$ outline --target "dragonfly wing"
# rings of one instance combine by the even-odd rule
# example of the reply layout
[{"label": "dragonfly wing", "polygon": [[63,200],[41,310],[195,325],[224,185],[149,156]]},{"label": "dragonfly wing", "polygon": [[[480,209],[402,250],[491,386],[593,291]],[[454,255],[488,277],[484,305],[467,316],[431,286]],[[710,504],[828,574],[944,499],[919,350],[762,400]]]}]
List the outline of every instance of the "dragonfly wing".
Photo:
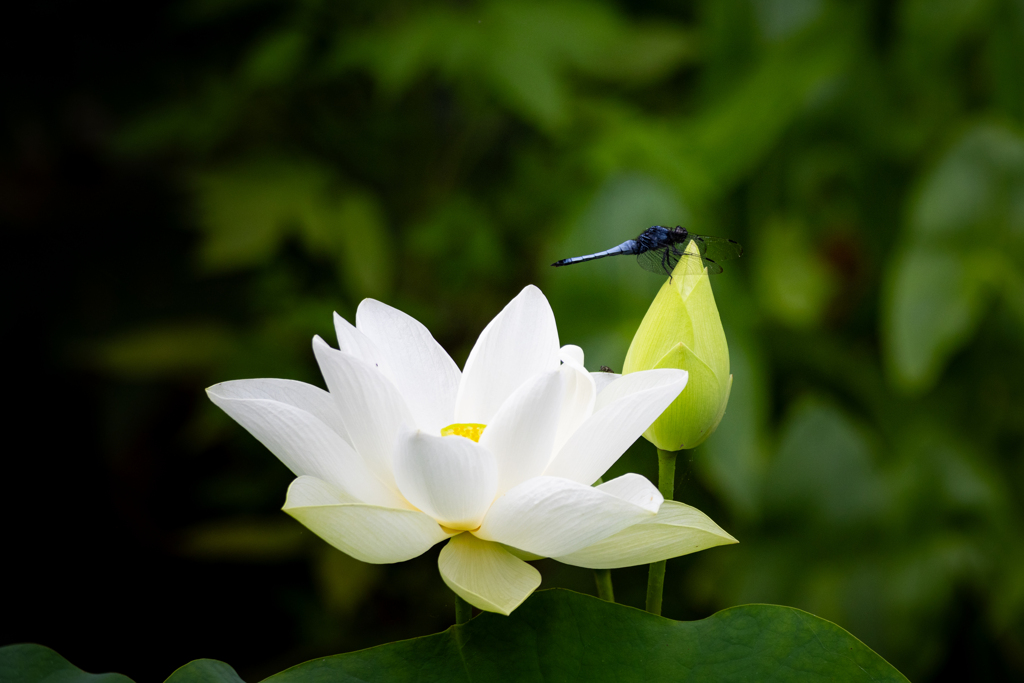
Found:
[{"label": "dragonfly wing", "polygon": [[710,274],[720,274],[723,272],[723,268],[717,263],[713,260],[708,258],[702,258],[703,264],[707,269]]},{"label": "dragonfly wing", "polygon": [[670,246],[646,251],[640,253],[637,257],[638,264],[647,271],[658,275],[671,275],[672,271],[675,267],[679,260],[680,254],[674,250]]},{"label": "dragonfly wing", "polygon": [[694,235],[693,240],[696,244],[702,256],[708,259],[711,259],[717,263],[723,261],[741,257],[743,252],[742,245],[735,241],[727,238],[708,236]]},{"label": "dragonfly wing", "polygon": [[707,256],[707,245],[695,238],[694,239],[700,253],[694,254],[683,251],[686,245],[672,245],[643,252],[638,257],[638,263],[647,271],[660,275],[671,275],[679,261],[684,258],[691,259],[700,259],[702,267],[707,267],[709,274],[719,274],[723,272],[723,268],[716,260]]}]

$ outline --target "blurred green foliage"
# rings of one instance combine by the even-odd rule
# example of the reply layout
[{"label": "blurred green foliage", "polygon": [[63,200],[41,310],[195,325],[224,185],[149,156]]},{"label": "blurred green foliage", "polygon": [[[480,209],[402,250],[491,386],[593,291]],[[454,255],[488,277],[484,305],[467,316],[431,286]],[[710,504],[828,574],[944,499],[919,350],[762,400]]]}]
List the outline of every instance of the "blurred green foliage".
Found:
[{"label": "blurred green foliage", "polygon": [[[422,320],[461,365],[479,330],[521,286],[534,281],[552,301],[563,342],[582,345],[590,368],[621,368],[627,345],[660,283],[624,257],[554,271],[546,265],[558,258],[605,249],[658,222],[740,240],[747,253],[712,282],[730,343],[735,380],[729,409],[716,434],[694,454],[677,497],[706,511],[742,543],[670,563],[665,614],[692,617],[742,602],[775,602],[803,608],[846,627],[915,681],[938,680],[956,670],[972,680],[1024,675],[1024,119],[1024,2],[1017,0],[916,0],[864,2],[817,0],[705,0],[685,3],[592,1],[427,3],[225,0],[180,4],[173,29],[185,37],[230,34],[236,38],[157,75],[112,144],[121,157],[158,165],[182,189],[187,223],[196,233],[192,276],[200,289],[233,282],[232,296],[191,316],[158,313],[82,346],[78,359],[120,381],[189,387],[192,402],[183,442],[196,456],[228,448],[234,468],[202,485],[212,518],[182,530],[180,554],[266,562],[285,557],[308,557],[319,592],[293,598],[305,629],[289,658],[350,649],[373,595],[445,610],[440,580],[358,564],[253,512],[281,504],[287,478],[269,453],[203,399],[203,383],[274,375],[319,382],[308,344],[312,334],[329,335],[332,309],[351,320],[361,297],[377,297]],[[547,585],[589,586],[589,576],[541,563]],[[654,451],[638,443],[616,468],[652,472]],[[643,574],[620,570],[615,591],[625,597]],[[264,652],[242,668],[287,655]],[[196,289],[180,294],[186,311]]]}]

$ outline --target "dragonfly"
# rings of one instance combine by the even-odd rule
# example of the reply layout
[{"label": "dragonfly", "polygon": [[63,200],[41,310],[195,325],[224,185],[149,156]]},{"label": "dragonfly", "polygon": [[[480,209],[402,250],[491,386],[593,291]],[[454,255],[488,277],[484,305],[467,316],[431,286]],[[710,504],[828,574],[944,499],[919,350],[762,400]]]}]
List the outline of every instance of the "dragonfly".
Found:
[{"label": "dragonfly", "polygon": [[[561,259],[551,265],[557,267],[622,254],[636,254],[639,265],[649,272],[671,276],[673,270],[681,258],[700,258],[703,266],[707,267],[709,273],[718,274],[724,272],[719,262],[740,257],[743,251],[742,246],[732,239],[694,234],[680,226],[670,228],[654,224],[637,237],[607,250],[588,255]],[[697,246],[698,254],[687,253],[686,250],[691,242]]]}]

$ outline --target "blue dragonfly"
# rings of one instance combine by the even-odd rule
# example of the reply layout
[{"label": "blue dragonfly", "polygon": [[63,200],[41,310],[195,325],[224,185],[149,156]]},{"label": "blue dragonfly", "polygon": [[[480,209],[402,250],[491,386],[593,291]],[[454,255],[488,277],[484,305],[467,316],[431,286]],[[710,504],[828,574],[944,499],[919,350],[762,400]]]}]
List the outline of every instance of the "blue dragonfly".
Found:
[{"label": "blue dragonfly", "polygon": [[[628,240],[617,246],[607,250],[588,255],[562,259],[551,265],[557,267],[622,254],[636,255],[639,265],[646,270],[655,274],[671,276],[673,270],[681,258],[700,258],[703,266],[707,267],[709,273],[717,274],[724,271],[718,262],[740,257],[743,251],[740,244],[732,239],[694,234],[679,225],[673,228],[656,225],[647,229],[636,238]],[[692,241],[697,246],[698,254],[687,253],[686,249]]]}]

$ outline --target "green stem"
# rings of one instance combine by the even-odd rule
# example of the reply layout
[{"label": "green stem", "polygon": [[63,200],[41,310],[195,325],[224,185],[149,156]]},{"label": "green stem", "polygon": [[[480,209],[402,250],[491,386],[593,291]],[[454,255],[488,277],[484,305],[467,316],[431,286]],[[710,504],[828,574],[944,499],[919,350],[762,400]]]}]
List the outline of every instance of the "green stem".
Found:
[{"label": "green stem", "polygon": [[460,625],[468,622],[473,617],[473,608],[469,603],[456,594],[455,596],[456,614],[456,624]]},{"label": "green stem", "polygon": [[[661,615],[664,583],[667,561],[661,561],[650,564],[646,603],[646,608],[649,613]],[[678,452],[666,451],[658,449],[659,475],[659,490],[666,500],[672,500],[674,493],[674,484],[676,457]]]},{"label": "green stem", "polygon": [[614,603],[615,601],[610,569],[594,569],[595,580],[597,585],[598,595],[601,599]]}]

